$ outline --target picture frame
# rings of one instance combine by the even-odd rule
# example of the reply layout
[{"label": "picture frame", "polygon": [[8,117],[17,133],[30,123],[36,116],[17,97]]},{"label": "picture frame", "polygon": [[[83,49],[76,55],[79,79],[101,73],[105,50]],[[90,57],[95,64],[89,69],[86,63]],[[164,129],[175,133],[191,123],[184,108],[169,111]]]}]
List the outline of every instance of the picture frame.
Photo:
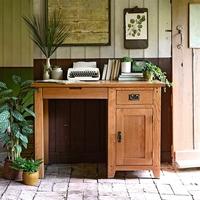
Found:
[{"label": "picture frame", "polygon": [[200,20],[199,22],[200,15],[200,11],[199,13],[200,7],[200,3],[189,3],[189,48],[200,48],[200,31],[199,26],[200,28]]},{"label": "picture frame", "polygon": [[141,8],[136,7],[132,8],[125,8],[124,11],[124,47],[128,49],[144,49],[148,48],[148,9],[146,8]]},{"label": "picture frame", "polygon": [[112,0],[85,0],[81,1],[67,0],[68,1],[60,0],[45,0],[47,17],[55,10],[61,12],[64,23],[70,28],[70,32],[69,37],[67,37],[62,46],[109,46],[111,43],[111,33],[110,28],[111,30],[110,2]]}]

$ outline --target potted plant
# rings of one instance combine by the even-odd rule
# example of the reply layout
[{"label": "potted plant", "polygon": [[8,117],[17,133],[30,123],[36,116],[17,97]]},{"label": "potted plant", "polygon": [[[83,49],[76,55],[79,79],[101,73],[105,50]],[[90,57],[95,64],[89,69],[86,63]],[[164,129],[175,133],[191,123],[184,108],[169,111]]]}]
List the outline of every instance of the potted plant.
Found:
[{"label": "potted plant", "polygon": [[126,73],[130,73],[131,71],[131,64],[133,60],[132,58],[128,57],[123,57],[122,59],[121,68],[121,72]]},{"label": "potted plant", "polygon": [[162,70],[156,65],[151,62],[147,61],[145,64],[145,66],[143,68],[143,75],[146,80],[151,81],[155,79],[165,83],[168,87],[171,87],[172,85],[172,83],[167,79],[166,72],[162,72]]},{"label": "potted plant", "polygon": [[13,169],[23,171],[23,180],[24,184],[29,185],[36,185],[39,179],[39,170],[38,172],[41,162],[42,164],[42,160],[41,159],[35,160],[31,159],[27,159],[20,157],[18,157],[14,162],[13,160],[12,167]]},{"label": "potted plant", "polygon": [[33,90],[31,87],[32,81],[28,80],[24,81],[18,76],[13,75],[12,79],[14,83],[14,89],[9,87],[4,83],[0,81],[0,139],[2,143],[6,149],[8,154],[4,164],[3,173],[4,177],[10,179],[15,179],[16,173],[15,171],[11,169],[11,163],[19,157],[21,153],[23,148],[27,148],[28,140],[29,135],[33,133],[33,118],[36,116],[32,110],[32,105],[33,107],[32,100]]},{"label": "potted plant", "polygon": [[69,29],[67,27],[63,22],[62,17],[60,12],[58,12],[54,11],[52,15],[49,16],[48,20],[45,20],[45,22],[42,22],[39,18],[35,16],[29,17],[23,17],[24,20],[30,32],[32,41],[37,45],[42,52],[46,58],[46,65],[44,66],[44,70],[43,79],[49,79],[50,77],[51,66],[50,63],[50,58],[52,55],[57,49],[59,47],[63,44],[64,40],[68,37],[69,33]]}]

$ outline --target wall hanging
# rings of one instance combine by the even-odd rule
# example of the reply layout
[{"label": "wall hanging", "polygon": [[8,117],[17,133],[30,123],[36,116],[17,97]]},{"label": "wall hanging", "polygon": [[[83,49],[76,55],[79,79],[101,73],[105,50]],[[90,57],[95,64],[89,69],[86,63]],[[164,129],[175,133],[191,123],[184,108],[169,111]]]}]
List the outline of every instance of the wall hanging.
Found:
[{"label": "wall hanging", "polygon": [[124,47],[128,49],[144,49],[148,47],[148,9],[146,8],[141,8],[136,7],[132,8],[128,8],[124,9]]},{"label": "wall hanging", "polygon": [[69,0],[66,1],[62,0],[46,0],[46,7],[48,16],[54,9],[60,11],[63,17],[64,22],[70,27],[70,35],[65,39],[64,45],[110,45],[110,0],[83,0],[79,1]]}]

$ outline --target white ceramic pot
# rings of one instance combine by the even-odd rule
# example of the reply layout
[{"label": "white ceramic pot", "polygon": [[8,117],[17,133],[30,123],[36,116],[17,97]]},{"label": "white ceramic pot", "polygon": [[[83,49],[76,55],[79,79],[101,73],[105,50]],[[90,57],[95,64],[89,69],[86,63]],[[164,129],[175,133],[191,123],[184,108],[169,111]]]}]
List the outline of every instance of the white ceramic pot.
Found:
[{"label": "white ceramic pot", "polygon": [[131,71],[131,62],[122,62],[121,65],[121,72],[130,73]]},{"label": "white ceramic pot", "polygon": [[52,79],[61,80],[63,79],[63,70],[59,67],[57,68],[53,68],[51,73],[51,77]]}]

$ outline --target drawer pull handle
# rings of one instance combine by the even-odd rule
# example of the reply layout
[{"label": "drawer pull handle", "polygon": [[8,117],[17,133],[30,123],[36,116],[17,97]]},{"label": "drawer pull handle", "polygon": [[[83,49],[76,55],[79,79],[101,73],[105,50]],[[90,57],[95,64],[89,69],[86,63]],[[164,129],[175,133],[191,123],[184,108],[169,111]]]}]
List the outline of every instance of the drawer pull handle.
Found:
[{"label": "drawer pull handle", "polygon": [[129,94],[129,100],[132,101],[139,101],[140,99],[140,94]]},{"label": "drawer pull handle", "polygon": [[117,134],[117,139],[118,143],[121,143],[122,138],[122,134],[119,130]]}]

